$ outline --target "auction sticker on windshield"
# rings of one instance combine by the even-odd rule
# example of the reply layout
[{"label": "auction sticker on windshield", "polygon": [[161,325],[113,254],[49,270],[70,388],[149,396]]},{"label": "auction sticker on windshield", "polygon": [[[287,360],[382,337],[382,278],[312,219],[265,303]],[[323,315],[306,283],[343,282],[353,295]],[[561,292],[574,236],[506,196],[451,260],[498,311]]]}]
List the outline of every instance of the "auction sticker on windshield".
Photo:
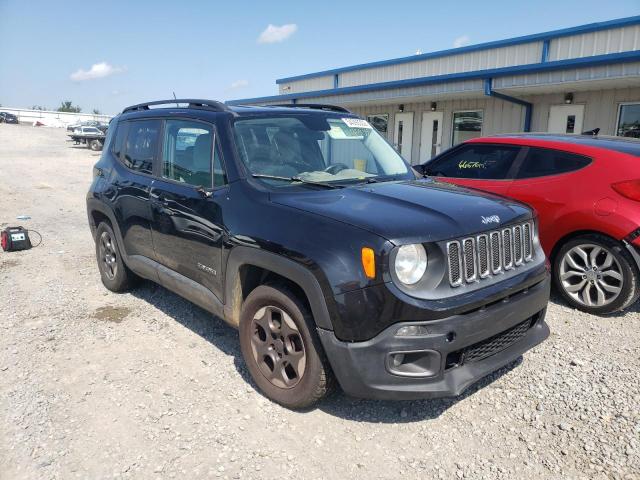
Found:
[{"label": "auction sticker on windshield", "polygon": [[372,126],[365,120],[357,118],[344,118],[340,119],[349,127],[354,128],[359,128],[372,129]]}]

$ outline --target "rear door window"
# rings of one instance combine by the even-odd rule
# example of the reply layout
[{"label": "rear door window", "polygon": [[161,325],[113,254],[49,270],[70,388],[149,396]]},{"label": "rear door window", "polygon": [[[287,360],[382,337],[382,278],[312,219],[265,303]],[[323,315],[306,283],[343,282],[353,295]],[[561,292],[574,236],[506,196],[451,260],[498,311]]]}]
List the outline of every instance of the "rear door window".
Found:
[{"label": "rear door window", "polygon": [[[140,120],[128,122],[128,131],[124,145],[123,151],[120,156],[123,163],[132,170],[147,174],[152,174],[153,170],[153,165],[158,154],[158,149],[161,124],[161,120]],[[116,146],[118,142],[118,138],[116,136]]]},{"label": "rear door window", "polygon": [[477,144],[469,144],[458,148],[435,159],[426,165],[431,175],[455,178],[477,179],[484,180],[500,180],[507,179],[512,166],[522,148],[515,146]]},{"label": "rear door window", "polygon": [[519,179],[535,178],[561,174],[578,170],[590,164],[592,159],[581,155],[550,149],[531,147],[522,164],[516,176]]}]

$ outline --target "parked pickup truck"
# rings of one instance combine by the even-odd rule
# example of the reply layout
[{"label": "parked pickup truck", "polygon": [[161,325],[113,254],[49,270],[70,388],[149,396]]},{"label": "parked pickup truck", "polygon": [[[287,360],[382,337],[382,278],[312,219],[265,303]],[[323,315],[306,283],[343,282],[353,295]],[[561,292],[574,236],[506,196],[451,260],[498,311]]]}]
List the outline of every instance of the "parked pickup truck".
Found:
[{"label": "parked pickup truck", "polygon": [[97,261],[103,284],[114,292],[126,291],[141,277],[159,283],[238,328],[240,348],[252,380],[267,397],[290,408],[305,408],[328,394],[336,383],[353,396],[390,399],[407,399],[458,395],[474,382],[514,360],[550,335],[545,316],[549,293],[549,267],[538,240],[537,221],[530,208],[514,201],[419,176],[368,122],[340,107],[326,105],[232,106],[209,100],[168,100],[130,106],[111,121],[103,154],[94,168],[94,179],[87,196],[88,219],[95,242]]},{"label": "parked pickup truck", "polygon": [[68,135],[74,142],[76,145],[81,144],[86,144],[89,149],[96,151],[102,150],[105,140],[105,133],[104,133],[96,127],[87,126],[83,126],[75,129],[72,133]]}]

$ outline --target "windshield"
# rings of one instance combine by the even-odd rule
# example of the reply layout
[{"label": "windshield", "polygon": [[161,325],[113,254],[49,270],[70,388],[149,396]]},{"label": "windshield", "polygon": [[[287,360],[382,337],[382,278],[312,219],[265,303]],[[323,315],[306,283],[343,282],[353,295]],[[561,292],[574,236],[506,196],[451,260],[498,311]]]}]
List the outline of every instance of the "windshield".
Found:
[{"label": "windshield", "polygon": [[236,120],[234,126],[236,140],[242,161],[252,175],[266,177],[281,177],[280,181],[290,179],[310,182],[375,181],[384,178],[413,178],[410,170],[399,155],[367,121],[355,118],[336,118],[315,114],[308,115],[263,117]]}]

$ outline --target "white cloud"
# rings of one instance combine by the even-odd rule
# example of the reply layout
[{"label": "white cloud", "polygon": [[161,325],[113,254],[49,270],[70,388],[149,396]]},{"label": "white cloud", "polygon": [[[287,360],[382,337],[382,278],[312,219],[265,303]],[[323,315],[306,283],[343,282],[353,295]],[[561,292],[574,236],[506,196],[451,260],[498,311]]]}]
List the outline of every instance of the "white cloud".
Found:
[{"label": "white cloud", "polygon": [[93,64],[89,70],[78,69],[78,70],[70,75],[70,79],[76,82],[95,79],[102,78],[119,73],[123,72],[125,69],[121,67],[115,67],[105,62]]},{"label": "white cloud", "polygon": [[244,88],[249,86],[249,81],[244,79],[241,79],[231,83],[230,88],[233,89],[237,89]]},{"label": "white cloud", "polygon": [[459,37],[458,37],[454,40],[453,45],[454,48],[458,48],[469,44],[471,38],[467,35],[463,35]]},{"label": "white cloud", "polygon": [[297,31],[298,27],[296,24],[286,24],[281,26],[277,26],[269,24],[267,28],[261,33],[257,40],[258,43],[274,43],[281,42],[287,39]]}]

